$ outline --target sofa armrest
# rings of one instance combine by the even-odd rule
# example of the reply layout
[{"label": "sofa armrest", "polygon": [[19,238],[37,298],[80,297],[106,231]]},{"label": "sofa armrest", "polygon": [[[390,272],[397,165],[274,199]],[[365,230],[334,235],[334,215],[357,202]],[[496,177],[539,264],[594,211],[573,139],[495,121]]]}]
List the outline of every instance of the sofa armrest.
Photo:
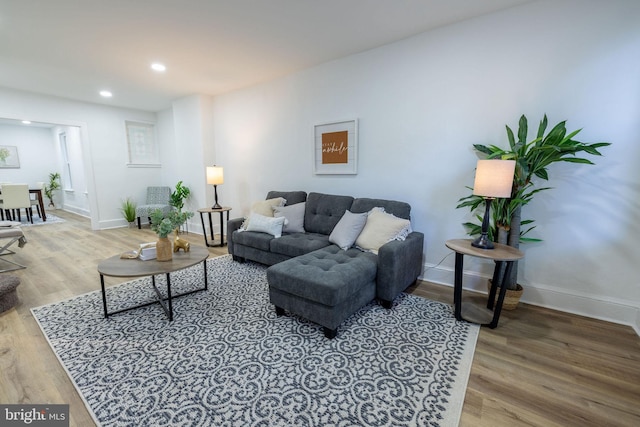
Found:
[{"label": "sofa armrest", "polygon": [[228,252],[232,255],[234,254],[233,233],[240,228],[243,223],[245,219],[243,218],[235,218],[227,221],[227,240]]},{"label": "sofa armrest", "polygon": [[424,239],[424,233],[414,231],[403,241],[395,240],[387,243],[380,248],[378,254],[378,267],[376,280],[377,284],[377,296],[385,306],[389,306],[395,297],[416,281],[422,270],[422,263]]}]

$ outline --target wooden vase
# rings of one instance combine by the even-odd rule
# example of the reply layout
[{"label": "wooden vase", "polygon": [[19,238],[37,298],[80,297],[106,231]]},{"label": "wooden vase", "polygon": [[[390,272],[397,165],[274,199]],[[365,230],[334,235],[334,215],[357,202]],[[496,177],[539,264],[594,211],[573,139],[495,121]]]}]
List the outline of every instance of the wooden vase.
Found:
[{"label": "wooden vase", "polygon": [[160,237],[156,244],[156,257],[157,261],[172,261],[172,245],[170,240],[166,237]]}]

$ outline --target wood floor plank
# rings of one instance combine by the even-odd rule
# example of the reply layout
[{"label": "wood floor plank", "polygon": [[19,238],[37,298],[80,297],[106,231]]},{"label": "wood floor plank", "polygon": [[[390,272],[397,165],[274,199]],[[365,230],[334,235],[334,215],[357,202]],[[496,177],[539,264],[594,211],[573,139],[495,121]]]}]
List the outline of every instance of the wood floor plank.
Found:
[{"label": "wood floor plank", "polygon": [[[629,327],[522,304],[516,310],[503,312],[497,329],[482,328],[479,335],[467,389],[460,425],[496,427],[529,426],[640,426],[640,337]],[[98,263],[105,258],[135,248],[141,243],[157,240],[155,234],[148,229],[126,228],[92,231],[89,220],[67,212],[55,211],[55,215],[65,219],[64,223],[23,228],[29,242],[24,248],[15,250],[14,260],[29,267],[12,273],[21,278],[18,306],[0,315],[0,403],[70,403],[70,425],[84,427],[94,425],[90,414],[47,342],[30,312],[31,308],[55,302],[99,289]],[[453,299],[452,288],[425,282],[419,282],[408,290],[415,295],[451,304]],[[204,245],[203,236],[191,233],[180,236],[193,244]],[[211,257],[227,254],[226,247],[209,249]],[[487,296],[464,292],[465,298],[484,300]],[[119,283],[127,279],[109,278],[108,285]]]}]

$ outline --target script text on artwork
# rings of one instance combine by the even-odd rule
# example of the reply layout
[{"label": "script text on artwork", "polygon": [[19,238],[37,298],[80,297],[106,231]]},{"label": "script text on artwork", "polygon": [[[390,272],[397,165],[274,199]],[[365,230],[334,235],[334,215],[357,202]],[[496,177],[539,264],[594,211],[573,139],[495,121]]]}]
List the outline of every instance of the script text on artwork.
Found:
[{"label": "script text on artwork", "polygon": [[322,133],[322,164],[348,164],[348,131],[340,131],[338,132]]}]

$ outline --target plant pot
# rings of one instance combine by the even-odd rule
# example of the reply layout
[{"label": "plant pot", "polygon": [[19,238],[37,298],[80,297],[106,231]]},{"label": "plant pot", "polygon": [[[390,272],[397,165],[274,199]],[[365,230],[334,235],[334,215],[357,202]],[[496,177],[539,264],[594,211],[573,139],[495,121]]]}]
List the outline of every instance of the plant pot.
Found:
[{"label": "plant pot", "polygon": [[172,261],[172,245],[170,240],[166,237],[160,237],[156,244],[156,257],[157,261]]},{"label": "plant pot", "polygon": [[[503,302],[502,310],[515,310],[520,300],[523,293],[523,289],[521,285],[517,284],[517,289],[513,290],[507,289]],[[499,294],[501,288],[497,288],[494,303],[497,301]],[[489,293],[492,285],[492,281],[490,278],[487,283]]]}]

